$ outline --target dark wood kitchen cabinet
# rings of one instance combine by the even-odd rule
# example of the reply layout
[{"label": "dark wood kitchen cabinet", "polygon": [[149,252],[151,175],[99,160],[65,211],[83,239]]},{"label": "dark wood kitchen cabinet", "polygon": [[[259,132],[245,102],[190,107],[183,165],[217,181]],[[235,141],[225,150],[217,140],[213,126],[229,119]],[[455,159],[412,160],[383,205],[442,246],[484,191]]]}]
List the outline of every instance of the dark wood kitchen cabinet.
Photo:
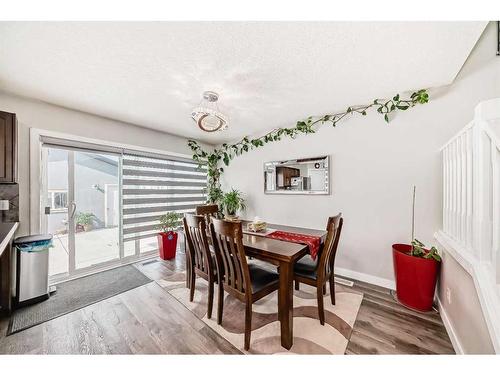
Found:
[{"label": "dark wood kitchen cabinet", "polygon": [[17,180],[17,123],[16,114],[5,112],[0,111],[0,183],[15,183]]}]

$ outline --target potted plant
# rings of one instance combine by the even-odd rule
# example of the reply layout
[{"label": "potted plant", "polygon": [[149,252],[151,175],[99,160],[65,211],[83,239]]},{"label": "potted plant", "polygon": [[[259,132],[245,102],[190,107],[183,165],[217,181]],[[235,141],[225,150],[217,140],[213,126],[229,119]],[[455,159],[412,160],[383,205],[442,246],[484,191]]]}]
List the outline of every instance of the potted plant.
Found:
[{"label": "potted plant", "polygon": [[159,251],[159,255],[161,259],[166,260],[174,258],[176,253],[176,249],[178,234],[175,230],[179,225],[179,220],[181,219],[181,215],[176,212],[172,211],[165,214],[160,217],[160,223],[157,227],[160,231],[157,236],[158,242]]},{"label": "potted plant", "polygon": [[79,212],[76,214],[75,221],[78,228],[78,226],[81,228],[86,232],[91,231],[93,227],[92,224],[93,224],[93,220],[95,216],[93,213],[89,213]]},{"label": "potted plant", "polygon": [[432,308],[437,279],[439,272],[441,263],[441,259],[436,248],[425,249],[425,245],[414,237],[414,217],[415,195],[415,186],[413,191],[412,234],[412,238],[411,245],[405,244],[393,244],[393,263],[396,282],[396,292],[398,301],[406,307],[420,311],[430,311]]},{"label": "potted plant", "polygon": [[228,220],[236,220],[239,218],[236,215],[238,211],[246,209],[245,201],[240,191],[236,189],[232,188],[229,192],[225,193],[222,198],[222,204],[225,214],[225,218]]}]

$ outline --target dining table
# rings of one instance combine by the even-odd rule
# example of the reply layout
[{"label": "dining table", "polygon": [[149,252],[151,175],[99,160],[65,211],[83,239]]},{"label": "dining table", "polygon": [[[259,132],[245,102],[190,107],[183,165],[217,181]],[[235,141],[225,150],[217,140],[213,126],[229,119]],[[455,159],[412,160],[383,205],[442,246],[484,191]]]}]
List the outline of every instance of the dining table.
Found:
[{"label": "dining table", "polygon": [[[243,234],[243,243],[246,255],[277,266],[279,275],[278,304],[278,317],[280,322],[281,336],[281,345],[288,350],[293,346],[293,295],[294,265],[296,261],[304,256],[308,256],[309,250],[308,245],[304,244],[269,238],[261,233],[255,233],[247,230],[247,225],[250,221],[242,220]],[[322,243],[326,240],[327,231],[300,227],[273,224],[267,223],[268,230],[276,230],[293,233],[320,237]]]}]

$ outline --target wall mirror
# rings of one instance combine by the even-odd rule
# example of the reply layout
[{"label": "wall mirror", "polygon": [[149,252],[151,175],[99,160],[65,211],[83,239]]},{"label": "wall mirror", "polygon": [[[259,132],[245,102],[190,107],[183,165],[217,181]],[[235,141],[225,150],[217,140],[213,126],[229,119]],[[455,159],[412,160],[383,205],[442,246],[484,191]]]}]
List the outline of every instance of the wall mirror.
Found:
[{"label": "wall mirror", "polygon": [[270,194],[310,194],[325,195],[329,194],[329,156],[321,156],[317,157],[305,158],[292,160],[268,162],[264,163],[264,192]]}]

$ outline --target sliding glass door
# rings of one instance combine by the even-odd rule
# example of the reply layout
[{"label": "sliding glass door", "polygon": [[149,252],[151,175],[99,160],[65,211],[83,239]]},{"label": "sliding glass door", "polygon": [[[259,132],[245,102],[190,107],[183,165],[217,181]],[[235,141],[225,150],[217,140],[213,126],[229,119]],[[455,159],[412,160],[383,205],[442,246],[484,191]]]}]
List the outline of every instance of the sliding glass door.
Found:
[{"label": "sliding glass door", "polygon": [[53,235],[53,247],[49,253],[49,275],[68,274],[70,253],[69,245],[70,241],[70,230],[68,210],[69,204],[69,184],[68,179],[69,167],[69,151],[64,149],[43,148],[43,153],[44,181],[41,198],[43,210],[42,211],[42,231]]},{"label": "sliding glass door", "polygon": [[72,213],[75,244],[75,269],[78,270],[115,260],[120,259],[119,244],[119,164],[120,156],[93,152],[87,152],[73,151],[74,159],[73,187],[74,195],[73,199],[74,205]]},{"label": "sliding glass door", "polygon": [[65,148],[44,147],[43,153],[45,161],[44,194],[45,199],[42,222],[46,233],[51,233],[54,237],[54,248],[50,251],[49,272],[51,276],[71,276],[79,271],[92,268],[120,258],[120,239],[119,185],[120,155],[76,150]]}]

